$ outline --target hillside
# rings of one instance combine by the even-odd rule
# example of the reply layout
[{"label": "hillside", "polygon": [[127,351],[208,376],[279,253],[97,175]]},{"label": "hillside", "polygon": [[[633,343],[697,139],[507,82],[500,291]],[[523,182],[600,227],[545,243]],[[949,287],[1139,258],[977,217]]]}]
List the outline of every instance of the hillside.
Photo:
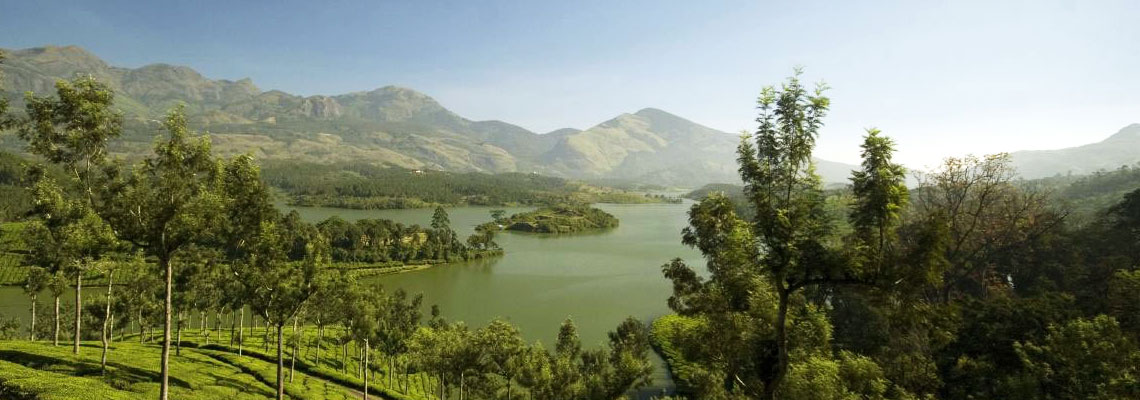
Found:
[{"label": "hillside", "polygon": [[1080,175],[1093,173],[1102,170],[1108,171],[1135,164],[1140,161],[1140,122],[1125,127],[1106,139],[1102,141],[1081,146],[1054,150],[1022,151],[1012,153],[1013,164],[1024,178],[1030,179],[1061,175]]},{"label": "hillside", "polygon": [[[647,108],[632,114],[624,114],[585,130],[566,128],[542,134],[502,121],[473,121],[452,112],[429,96],[411,89],[392,86],[332,96],[299,96],[276,90],[262,91],[250,79],[212,80],[185,66],[154,64],[132,69],[115,67],[80,47],[45,47],[5,51],[10,55],[1,68],[4,76],[1,95],[12,100],[14,109],[19,110],[26,90],[45,96],[54,92],[54,81],[88,73],[115,89],[117,104],[127,117],[123,139],[111,145],[114,152],[128,157],[148,150],[159,127],[156,121],[174,104],[186,103],[193,127],[210,132],[216,149],[222,156],[249,152],[262,159],[325,163],[362,162],[384,166],[464,172],[532,172],[559,177],[607,179],[694,187],[708,182],[737,182],[734,151],[738,136],[718,131],[657,109]],[[844,181],[851,166],[819,160],[819,169],[826,182]],[[10,135],[0,137],[0,148],[19,149],[22,143]]]}]

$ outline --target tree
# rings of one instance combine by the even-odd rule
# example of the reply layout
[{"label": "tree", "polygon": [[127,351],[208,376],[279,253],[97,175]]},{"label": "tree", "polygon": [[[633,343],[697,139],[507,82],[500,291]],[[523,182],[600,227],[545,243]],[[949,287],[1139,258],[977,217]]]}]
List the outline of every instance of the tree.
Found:
[{"label": "tree", "polygon": [[1115,320],[1110,317],[1101,315],[1090,320],[1078,318],[1063,325],[1050,326],[1048,334],[1041,343],[1017,343],[1013,346],[1028,371],[1028,378],[1032,383],[1023,395],[1027,397],[1057,399],[1110,399],[1137,398],[1140,394],[1140,353],[1135,342],[1123,334]]},{"label": "tree", "polygon": [[1115,272],[1109,284],[1108,297],[1108,307],[1111,315],[1117,319],[1124,330],[1131,333],[1135,339],[1140,340],[1140,269],[1131,271],[1119,270]]},{"label": "tree", "polygon": [[29,268],[25,285],[23,287],[25,294],[31,296],[31,316],[29,330],[30,338],[31,342],[36,340],[36,333],[35,329],[36,319],[36,311],[38,304],[37,299],[40,292],[47,288],[50,283],[51,277],[47,270],[41,267],[34,266]]},{"label": "tree", "polygon": [[505,396],[508,400],[512,399],[512,384],[523,369],[523,355],[527,350],[527,346],[516,327],[501,319],[496,319],[476,333],[477,346],[480,347],[482,370],[489,374],[497,375],[502,379],[505,387]]},{"label": "tree", "polygon": [[320,275],[329,262],[329,244],[312,226],[300,221],[296,213],[281,217],[271,205],[268,189],[260,178],[259,170],[249,156],[239,156],[226,164],[222,173],[222,191],[225,196],[223,212],[230,218],[224,228],[226,251],[230,256],[239,280],[245,287],[244,293],[251,308],[275,326],[277,336],[277,397],[284,399],[284,385],[283,328],[291,319],[295,318],[310,298],[320,291]]},{"label": "tree", "polygon": [[164,126],[170,137],[157,144],[152,155],[128,171],[116,166],[104,168],[108,181],[104,212],[120,238],[131,243],[146,255],[155,258],[164,275],[164,324],[161,363],[161,376],[160,399],[167,400],[169,391],[169,355],[172,330],[173,282],[174,271],[171,261],[181,249],[207,236],[216,229],[216,214],[221,208],[221,200],[216,191],[219,165],[211,155],[209,138],[193,135],[188,129],[183,106],[178,106],[167,115]]},{"label": "tree", "polygon": [[53,342],[53,346],[58,346],[61,321],[60,320],[60,297],[67,287],[67,280],[62,272],[57,271],[56,273],[52,274],[48,286],[48,288],[52,295],[54,300],[53,313],[53,326],[52,330]]},{"label": "tree", "polygon": [[[33,170],[35,182],[31,188],[33,200],[33,214],[38,218],[26,227],[25,233],[29,239],[29,262],[52,273],[59,273],[70,276],[75,281],[75,307],[73,352],[78,354],[82,319],[82,275],[106,253],[116,246],[114,235],[109,226],[81,200],[66,200],[62,187],[41,171]],[[55,318],[58,324],[58,314]]]},{"label": "tree", "polygon": [[[858,250],[853,252],[843,248],[819,178],[810,155],[831,101],[823,94],[827,87],[820,83],[813,92],[800,83],[800,69],[779,88],[764,88],[759,99],[759,128],[752,135],[743,135],[737,151],[740,175],[744,183],[744,197],[752,217],[748,221],[738,216],[730,199],[722,195],[710,195],[690,209],[690,225],[682,233],[683,243],[700,250],[708,263],[709,279],[704,279],[678,259],[662,268],[675,287],[669,305],[680,314],[703,318],[708,333],[719,338],[708,342],[726,343],[724,348],[709,343],[711,352],[704,355],[725,363],[723,372],[708,371],[707,377],[722,380],[726,391],[771,399],[779,397],[792,360],[789,350],[804,345],[789,341],[789,328],[809,326],[830,330],[829,324],[796,322],[816,318],[811,299],[804,297],[804,290],[827,293],[816,288],[891,282],[894,236],[907,196],[903,185],[904,169],[891,161],[892,142],[870,129],[864,144],[863,168],[852,176],[855,199],[851,217],[855,230],[852,240]],[[814,331],[804,331],[799,336],[820,334]],[[794,361],[804,362],[803,355]]]},{"label": "tree", "polygon": [[96,204],[94,175],[105,161],[107,140],[120,136],[123,115],[112,108],[114,94],[109,87],[88,76],[77,78],[70,82],[61,80],[56,82],[57,97],[38,97],[30,93],[26,97],[26,110],[29,117],[19,125],[18,136],[28,143],[27,150],[63,167],[75,181],[83,196],[83,200],[65,200],[61,188],[40,171],[34,173],[37,183],[33,190],[37,205],[32,212],[51,222],[46,224],[48,232],[55,240],[59,258],[53,267],[66,269],[76,280],[76,307],[74,352],[78,353],[82,318],[81,291],[83,271],[106,252],[112,250],[114,238],[110,230],[95,211]]},{"label": "tree", "polygon": [[935,297],[944,304],[956,296],[987,296],[992,289],[1007,291],[1013,284],[1007,277],[1018,275],[1019,271],[1010,268],[1018,263],[1008,262],[1018,254],[1032,250],[1032,245],[1064,222],[1065,214],[1057,212],[1049,206],[1047,193],[1032,187],[1019,185],[1015,181],[1015,172],[1008,154],[996,154],[983,157],[947,158],[941,167],[932,173],[920,176],[920,186],[915,190],[914,203],[919,223],[938,224],[944,232],[943,243],[933,244],[943,248],[947,267],[941,278],[942,285]]},{"label": "tree", "polygon": [[506,211],[502,209],[494,209],[489,212],[492,219],[492,221],[500,225],[506,216]]},{"label": "tree", "polygon": [[396,373],[396,362],[398,356],[409,351],[408,343],[419,326],[421,317],[422,294],[409,298],[406,292],[402,289],[397,289],[394,293],[383,299],[384,306],[380,308],[379,325],[376,335],[377,343],[388,358],[388,387],[394,386],[392,380]]},{"label": "tree", "polygon": [[606,398],[616,398],[622,393],[648,385],[651,381],[650,377],[653,369],[648,356],[650,349],[650,344],[648,330],[642,322],[632,317],[628,317],[615,330],[608,333],[610,350],[609,361],[614,372],[607,382],[607,393]]},{"label": "tree", "polygon": [[448,215],[445,210],[442,206],[437,206],[433,212],[430,226],[435,230],[445,230],[450,229],[450,221]]},{"label": "tree", "polygon": [[880,136],[879,129],[868,129],[862,148],[862,169],[853,172],[852,187],[856,202],[850,215],[851,222],[854,227],[854,237],[863,242],[858,244],[866,255],[863,261],[870,264],[871,268],[883,268],[885,263],[884,256],[890,254],[895,243],[895,230],[901,222],[901,213],[908,203],[909,195],[905,182],[905,168],[892,162],[894,147],[893,141],[889,137]]}]

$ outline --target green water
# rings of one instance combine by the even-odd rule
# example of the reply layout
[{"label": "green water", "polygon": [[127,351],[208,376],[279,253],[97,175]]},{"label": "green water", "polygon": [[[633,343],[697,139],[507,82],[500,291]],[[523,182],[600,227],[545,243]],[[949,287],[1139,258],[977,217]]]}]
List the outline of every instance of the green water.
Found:
[{"label": "green water", "polygon": [[[661,275],[660,266],[675,257],[697,262],[701,254],[680,244],[680,231],[686,224],[687,204],[660,204],[624,205],[602,204],[596,206],[614,215],[621,221],[618,228],[599,233],[554,236],[506,232],[495,238],[507,254],[498,258],[444,266],[408,273],[373,278],[387,286],[424,294],[425,305],[438,304],[445,318],[481,327],[493,318],[504,318],[519,326],[525,338],[549,345],[555,341],[559,324],[567,317],[574,319],[584,346],[603,345],[607,339],[605,334],[629,315],[647,322],[669,311],[666,304],[672,285]],[[307,221],[318,221],[332,215],[351,220],[362,218],[385,218],[405,223],[426,225],[430,220],[432,210],[395,210],[363,211],[320,208],[296,208]],[[471,233],[475,225],[489,220],[489,207],[461,207],[448,210],[453,228],[463,236]],[[645,392],[657,392],[672,385],[661,362],[655,355],[656,367],[653,386]],[[529,209],[507,209],[508,214]]]},{"label": "green water", "polygon": [[[402,288],[411,293],[424,293],[425,309],[433,304],[440,305],[445,319],[464,322],[472,326],[483,326],[493,318],[502,317],[520,327],[526,339],[550,345],[555,340],[559,325],[567,316],[574,319],[584,346],[601,345],[606,341],[606,333],[627,316],[633,316],[647,322],[669,311],[666,302],[672,286],[661,274],[660,266],[674,257],[681,257],[698,265],[699,253],[680,244],[680,232],[686,223],[687,204],[603,205],[596,206],[620,218],[620,227],[600,233],[555,236],[504,232],[495,239],[505,250],[505,256],[480,261],[435,267],[414,272],[372,278],[391,288]],[[382,218],[409,224],[428,225],[433,210],[356,210],[282,207],[297,210],[307,221],[316,222],[335,215],[345,219]],[[448,209],[452,227],[464,238],[477,224],[488,221],[491,207],[461,207]],[[0,288],[0,311],[8,315],[26,314],[28,300],[18,287]],[[658,358],[653,391],[669,386],[669,381]],[[509,214],[530,208],[507,208]]]}]

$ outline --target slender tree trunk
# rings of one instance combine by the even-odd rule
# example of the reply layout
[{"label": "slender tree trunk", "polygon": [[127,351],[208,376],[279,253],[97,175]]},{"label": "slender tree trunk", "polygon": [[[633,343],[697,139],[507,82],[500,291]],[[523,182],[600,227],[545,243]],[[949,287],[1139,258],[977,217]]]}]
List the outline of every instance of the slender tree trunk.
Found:
[{"label": "slender tree trunk", "polygon": [[293,349],[291,355],[291,363],[289,373],[289,382],[292,383],[293,381],[295,366],[297,355],[299,338],[297,336],[297,326],[298,320],[295,316],[293,325],[292,330]]},{"label": "slender tree trunk", "polygon": [[[199,334],[201,339],[202,337],[206,344],[208,344],[208,336],[206,336],[206,313],[205,311],[199,311]],[[192,328],[192,320],[190,324]],[[192,319],[192,313],[191,315],[191,321]]]},{"label": "slender tree trunk", "polygon": [[276,324],[277,334],[277,381],[277,400],[284,400],[283,351],[282,353],[283,330],[283,324]]},{"label": "slender tree trunk", "polygon": [[439,399],[441,400],[445,400],[445,380],[442,373],[441,373],[439,377]]},{"label": "slender tree trunk", "polygon": [[110,338],[109,329],[112,329],[110,325],[111,317],[112,288],[113,276],[113,270],[109,270],[108,273],[107,299],[101,337],[103,346],[101,358],[101,371],[104,375],[106,370],[107,355],[109,350]]},{"label": "slender tree trunk", "polygon": [[238,352],[239,356],[242,356],[244,337],[244,306],[242,306],[240,310],[238,338],[237,342],[238,346]]},{"label": "slender tree trunk", "polygon": [[320,355],[322,348],[322,343],[323,327],[320,325],[318,325],[318,333],[316,341],[316,347],[315,352],[314,363],[318,368],[320,365]]},{"label": "slender tree trunk", "polygon": [[368,400],[369,396],[368,391],[369,384],[368,373],[368,354],[369,344],[367,339],[364,339],[363,365],[364,365],[364,400]]},{"label": "slender tree trunk", "polygon": [[233,346],[235,337],[236,329],[236,325],[238,320],[237,317],[237,310],[231,310],[231,334],[229,344],[231,346]]},{"label": "slender tree trunk", "polygon": [[[108,311],[109,324],[108,333],[108,342],[113,344],[115,324],[114,312],[113,308]],[[121,331],[121,326],[120,329]]]},{"label": "slender tree trunk", "polygon": [[[181,343],[181,335],[183,324],[183,317],[184,319],[183,311],[179,311],[177,317],[176,353],[176,355],[180,355]],[[186,321],[186,324],[191,325],[187,329],[192,329],[192,321]],[[192,319],[192,313],[191,316]]]},{"label": "slender tree trunk", "polygon": [[32,297],[31,311],[30,332],[30,340],[34,342],[36,338],[35,324],[36,320],[37,294],[33,292]]},{"label": "slender tree trunk", "polygon": [[73,353],[78,355],[81,335],[81,315],[82,311],[81,300],[82,278],[82,271],[76,273],[75,309],[75,323],[74,342]]},{"label": "slender tree trunk", "polygon": [[165,279],[164,296],[164,321],[163,340],[161,356],[161,373],[160,400],[167,400],[169,397],[169,354],[172,329],[172,278],[173,272],[171,263],[167,256],[163,256],[159,258],[159,264],[164,270]]},{"label": "slender tree trunk", "polygon": [[222,324],[222,314],[220,306],[219,308],[215,310],[215,318],[214,333],[215,341],[220,342],[220,331]]},{"label": "slender tree trunk", "polygon": [[388,364],[389,368],[386,374],[388,379],[388,386],[389,388],[393,387],[393,377],[395,369],[394,364],[394,356],[388,356]]},{"label": "slender tree trunk", "polygon": [[264,320],[264,324],[265,328],[263,338],[263,352],[268,353],[269,349],[270,331],[269,324],[270,320],[266,317]]},{"label": "slender tree trunk", "polygon": [[59,314],[60,308],[60,296],[54,296],[54,317],[53,340],[53,346],[58,346],[59,344],[60,316]]}]

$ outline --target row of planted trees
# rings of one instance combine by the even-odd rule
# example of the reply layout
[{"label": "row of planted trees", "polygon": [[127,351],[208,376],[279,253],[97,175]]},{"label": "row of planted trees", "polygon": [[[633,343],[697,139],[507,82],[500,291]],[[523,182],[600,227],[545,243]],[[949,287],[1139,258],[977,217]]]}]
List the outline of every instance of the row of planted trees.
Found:
[{"label": "row of planted trees", "polygon": [[[315,369],[333,365],[320,349],[340,347],[339,368],[345,371],[354,357],[367,394],[370,366],[384,364],[390,385],[409,390],[409,376],[425,376],[439,387],[429,392],[444,398],[454,391],[461,398],[509,398],[525,393],[532,398],[593,399],[600,392],[611,398],[646,383],[649,369],[646,328],[630,319],[611,335],[610,349],[582,351],[569,321],[563,328],[555,354],[523,343],[514,327],[500,320],[475,330],[434,317],[428,327],[420,326],[421,298],[358,286],[347,273],[331,268],[333,248],[390,259],[465,257],[473,251],[497,250],[492,233],[480,231],[465,246],[456,237],[442,208],[436,210],[430,231],[369,223],[350,226],[333,221],[317,226],[303,222],[295,212],[283,215],[276,209],[256,163],[249,155],[220,160],[212,154],[208,137],[191,133],[181,107],[173,109],[161,124],[167,135],[156,143],[153,153],[132,164],[108,157],[107,144],[121,133],[122,115],[113,109],[113,92],[91,77],[58,82],[56,97],[27,96],[26,117],[4,119],[28,144],[28,151],[66,170],[66,179],[56,179],[36,166],[29,170],[28,187],[34,200],[25,235],[28,262],[33,265],[26,288],[33,299],[32,340],[36,340],[35,309],[39,294],[47,289],[54,299],[52,339],[58,344],[60,333],[60,297],[68,286],[74,286],[73,349],[78,354],[84,320],[99,320],[104,369],[117,321],[120,331],[133,321],[141,341],[156,335],[161,346],[161,399],[168,398],[170,350],[179,351],[188,320],[197,312],[201,344],[210,343],[209,314],[214,314],[214,339],[220,342],[223,314],[230,314],[230,344],[241,354],[246,341],[246,310],[263,323],[263,352],[276,343],[277,398],[284,398],[286,330],[292,324],[292,364],[297,363],[299,346],[313,349]],[[83,280],[94,273],[106,281],[106,295],[97,303],[83,304]],[[301,334],[307,325],[316,327],[315,339]],[[331,244],[328,236],[353,243]],[[385,245],[403,250],[385,253]],[[379,353],[382,363],[370,362]],[[407,242],[421,242],[413,250]],[[161,336],[152,332],[161,325]]]}]

